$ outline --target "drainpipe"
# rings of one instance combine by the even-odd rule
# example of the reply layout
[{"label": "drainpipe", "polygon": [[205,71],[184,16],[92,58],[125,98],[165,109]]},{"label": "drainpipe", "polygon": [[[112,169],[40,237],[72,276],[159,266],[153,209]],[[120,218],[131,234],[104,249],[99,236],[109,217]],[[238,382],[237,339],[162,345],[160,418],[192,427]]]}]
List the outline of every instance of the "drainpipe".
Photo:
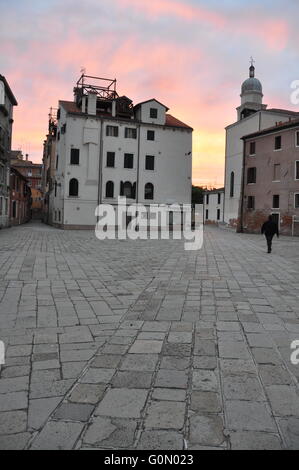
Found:
[{"label": "drainpipe", "polygon": [[136,204],[138,204],[139,183],[139,173],[140,161],[139,163],[140,157],[140,143],[141,139],[140,137],[141,131],[141,127],[139,123],[138,128],[138,145],[137,162],[137,171],[136,188]]},{"label": "drainpipe", "polygon": [[101,122],[100,139],[100,145],[99,164],[98,183],[98,191],[97,202],[97,206],[102,203],[102,171],[103,151],[103,119],[101,119],[100,122]]},{"label": "drainpipe", "polygon": [[243,223],[244,207],[244,198],[245,178],[245,156],[246,142],[242,137],[243,143],[243,164],[242,171],[241,190],[241,194],[240,209],[239,211],[240,215],[237,230],[238,233],[243,233],[244,229]]}]

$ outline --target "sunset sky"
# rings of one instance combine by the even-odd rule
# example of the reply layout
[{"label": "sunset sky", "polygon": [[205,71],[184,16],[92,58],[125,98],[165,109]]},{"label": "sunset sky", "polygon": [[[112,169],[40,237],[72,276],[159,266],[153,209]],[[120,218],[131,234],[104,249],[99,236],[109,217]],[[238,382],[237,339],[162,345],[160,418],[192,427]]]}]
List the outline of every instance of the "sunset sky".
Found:
[{"label": "sunset sky", "polygon": [[224,150],[224,127],[236,120],[235,108],[240,104],[240,84],[248,77],[249,57],[254,56],[257,76],[263,84],[264,102],[272,107],[281,107],[299,111],[290,101],[291,82],[299,79],[299,0],[291,0],[72,0],[0,0],[0,73],[6,77],[19,103],[15,111],[13,138],[13,149],[20,148],[37,162],[42,160],[42,146],[47,130],[47,115],[51,106],[56,107],[59,99],[72,100],[74,85],[83,66],[88,74],[117,79],[117,92],[128,96],[136,103],[154,97],[169,107],[169,113],[193,127],[193,184],[223,185]]}]

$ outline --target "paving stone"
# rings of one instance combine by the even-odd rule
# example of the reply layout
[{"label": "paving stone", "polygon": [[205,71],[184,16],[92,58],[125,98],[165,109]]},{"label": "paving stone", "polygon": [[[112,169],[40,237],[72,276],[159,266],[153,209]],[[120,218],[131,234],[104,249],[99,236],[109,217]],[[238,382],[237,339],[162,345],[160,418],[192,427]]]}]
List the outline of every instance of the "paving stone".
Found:
[{"label": "paving stone", "polygon": [[217,376],[214,371],[206,370],[194,370],[193,373],[193,379],[192,381],[194,390],[209,391],[217,391],[219,386],[217,378]]},{"label": "paving stone", "polygon": [[144,408],[148,393],[148,390],[136,389],[131,389],[121,388],[117,389],[115,388],[108,391],[100,403],[95,412],[96,415],[108,416],[112,417],[123,418],[139,418],[142,410]]},{"label": "paving stone", "polygon": [[185,389],[187,386],[188,381],[188,377],[185,371],[162,369],[158,372],[156,379],[155,384],[156,387],[169,388],[181,388]]},{"label": "paving stone", "polygon": [[268,433],[260,432],[245,431],[243,432],[230,432],[231,449],[234,450],[280,450],[283,448],[280,439],[278,435]]},{"label": "paving stone", "polygon": [[170,343],[177,343],[181,344],[186,343],[191,343],[192,339],[192,333],[190,332],[170,332],[167,340]]},{"label": "paving stone", "polygon": [[299,444],[299,419],[294,417],[290,417],[288,418],[284,418],[279,420],[279,426],[281,430],[288,449],[291,450],[297,450],[298,452]]},{"label": "paving stone", "polygon": [[89,426],[84,436],[83,441],[84,443],[105,448],[123,448],[127,449],[133,446],[137,424],[134,420],[115,419],[100,417],[95,418]]},{"label": "paving stone", "polygon": [[223,358],[249,359],[249,352],[245,344],[241,342],[231,342],[227,341],[225,342],[220,342],[218,343],[219,351],[219,356]]},{"label": "paving stone", "polygon": [[84,425],[83,423],[70,422],[56,421],[49,421],[43,428],[41,432],[37,436],[34,440],[30,448],[30,449],[35,450],[69,450],[73,449],[83,429]]},{"label": "paving stone", "polygon": [[275,416],[288,416],[299,417],[299,397],[298,390],[294,387],[287,385],[274,385],[266,387],[266,392],[270,401],[273,412]]},{"label": "paving stone", "polygon": [[95,404],[99,402],[103,397],[106,389],[106,385],[92,384],[84,384],[78,383],[74,388],[68,398],[70,402],[79,403],[86,403]]},{"label": "paving stone", "polygon": [[162,359],[160,367],[162,369],[166,369],[183,370],[187,369],[189,366],[190,361],[189,358],[184,357],[168,356],[163,356]]},{"label": "paving stone", "polygon": [[63,379],[67,379],[76,378],[79,376],[86,366],[88,364],[85,362],[69,362],[62,364],[62,375]]},{"label": "paving stone", "polygon": [[[0,414],[0,434],[13,434],[20,433],[26,431],[27,425],[27,413],[23,411],[8,411]],[[1,443],[1,436],[0,441]],[[1,445],[0,448],[1,450]]]},{"label": "paving stone", "polygon": [[275,423],[269,412],[265,403],[250,401],[242,401],[235,400],[231,401],[226,401],[227,427],[231,430],[247,430],[252,431],[277,432]]},{"label": "paving stone", "polygon": [[177,401],[185,401],[186,399],[186,391],[181,389],[158,388],[154,388],[152,395],[152,399],[156,400]]},{"label": "paving stone", "polygon": [[73,379],[69,379],[65,380],[49,381],[41,382],[37,382],[31,383],[30,392],[30,399],[63,396],[65,395],[72,385],[74,381]]},{"label": "paving stone", "polygon": [[145,427],[148,428],[171,429],[182,429],[184,422],[185,407],[185,403],[180,402],[164,401],[159,402],[152,402],[149,407],[147,411],[147,416],[145,420]]},{"label": "paving stone", "polygon": [[116,368],[119,364],[120,361],[122,357],[121,355],[98,355],[100,356],[96,356],[92,363],[92,367],[95,368]]},{"label": "paving stone", "polygon": [[245,373],[238,373],[240,374],[228,375],[228,374],[223,377],[223,384],[224,394],[225,398],[232,400],[264,401],[266,400],[263,390],[257,377],[251,374]]},{"label": "paving stone", "polygon": [[93,412],[94,406],[89,404],[67,403],[62,403],[59,407],[55,412],[52,418],[56,420],[73,421],[80,421],[84,422],[88,420],[92,412]]},{"label": "paving stone", "polygon": [[[0,383],[0,394],[6,394],[6,393],[24,391],[28,390],[29,384],[29,377],[19,377],[15,378],[1,378]],[[0,396],[0,401],[1,399],[1,395]]]},{"label": "paving stone", "polygon": [[19,410],[27,408],[27,400],[28,402],[27,392],[20,391],[22,392],[12,392],[4,394],[1,394],[0,399],[0,412],[3,411]]},{"label": "paving stone", "polygon": [[154,340],[136,340],[131,347],[129,351],[129,353],[134,354],[157,354],[161,352],[163,343],[162,341]]},{"label": "paving stone", "polygon": [[274,366],[270,364],[265,364],[267,365],[260,365],[259,370],[260,375],[263,383],[267,386],[268,385],[290,385],[292,384],[292,380],[290,375],[287,370],[279,366]]},{"label": "paving stone", "polygon": [[154,371],[156,367],[158,360],[158,355],[150,354],[127,354],[120,366],[120,370],[146,371]]},{"label": "paving stone", "polygon": [[204,356],[211,356],[215,357],[216,355],[216,345],[214,340],[208,340],[202,339],[197,337],[195,338],[194,353],[195,355]]},{"label": "paving stone", "polygon": [[223,433],[224,429],[223,421],[221,417],[217,415],[208,415],[194,414],[190,419],[190,423],[189,440],[191,444],[199,444],[205,446],[215,446],[223,444],[225,441],[225,437]]},{"label": "paving stone", "polygon": [[222,408],[218,394],[214,392],[198,391],[193,391],[191,395],[191,402],[190,406],[191,410],[198,412],[209,413],[217,413],[221,412]]},{"label": "paving stone", "polygon": [[177,432],[173,431],[154,430],[154,431],[146,430],[142,432],[137,448],[139,450],[183,450],[183,446],[184,442],[183,439],[183,435]]},{"label": "paving stone", "polygon": [[115,369],[97,368],[89,368],[88,370],[80,380],[81,383],[88,383],[92,384],[103,383],[109,383],[111,380],[115,372]]},{"label": "paving stone", "polygon": [[0,435],[0,448],[2,451],[7,450],[24,450],[31,437],[31,435],[28,431],[23,433],[17,433],[13,435]]},{"label": "paving stone", "polygon": [[29,400],[28,420],[28,424],[29,428],[36,429],[34,430],[40,429],[43,424],[44,424],[50,415],[55,409],[61,401],[61,397],[54,397],[50,398]]},{"label": "paving stone", "polygon": [[150,388],[153,374],[151,372],[139,371],[119,371],[114,377],[112,381],[112,386],[116,388]]},{"label": "paving stone", "polygon": [[203,369],[208,369],[213,370],[217,368],[217,361],[216,357],[208,356],[194,356],[193,361],[193,366],[194,368]]}]

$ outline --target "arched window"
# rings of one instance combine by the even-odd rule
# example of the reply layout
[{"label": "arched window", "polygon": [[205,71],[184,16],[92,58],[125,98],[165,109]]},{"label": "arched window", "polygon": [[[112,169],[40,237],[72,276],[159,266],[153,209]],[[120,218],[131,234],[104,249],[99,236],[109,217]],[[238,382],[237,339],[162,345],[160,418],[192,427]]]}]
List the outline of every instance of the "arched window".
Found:
[{"label": "arched window", "polygon": [[136,181],[133,185],[132,183],[127,181],[125,182],[121,181],[120,186],[120,196],[124,196],[127,198],[131,199],[135,199],[136,197]]},{"label": "arched window", "polygon": [[147,199],[154,199],[154,187],[152,183],[147,183],[145,186],[144,198]]},{"label": "arched window", "polygon": [[69,183],[69,196],[78,196],[79,188],[79,184],[77,179],[73,178],[72,178]]},{"label": "arched window", "polygon": [[112,181],[108,181],[106,184],[106,198],[113,198],[114,196],[114,183]]},{"label": "arched window", "polygon": [[234,172],[231,172],[230,179],[230,197],[234,197]]}]

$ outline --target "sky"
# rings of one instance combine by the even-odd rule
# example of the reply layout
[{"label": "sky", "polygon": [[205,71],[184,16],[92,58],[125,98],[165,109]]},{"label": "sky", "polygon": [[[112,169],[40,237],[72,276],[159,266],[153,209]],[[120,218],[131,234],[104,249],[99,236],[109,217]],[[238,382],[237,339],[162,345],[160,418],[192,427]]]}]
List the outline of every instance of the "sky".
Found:
[{"label": "sky", "polygon": [[299,78],[299,31],[298,24],[299,0],[64,0],[0,0],[0,73],[6,77],[19,103],[14,112],[13,147],[29,154],[32,161],[41,162],[43,143],[47,130],[49,107],[57,107],[58,100],[73,100],[73,88],[84,66],[87,74],[117,79],[118,94],[129,96],[135,104],[154,97],[169,107],[169,113],[193,127],[193,185],[223,186],[225,143],[225,126],[236,121],[236,108],[240,103],[240,90],[242,82],[248,77],[249,57],[254,56],[257,77],[263,84],[264,102],[271,107],[279,107],[299,111],[299,106],[291,103],[291,83]]}]

